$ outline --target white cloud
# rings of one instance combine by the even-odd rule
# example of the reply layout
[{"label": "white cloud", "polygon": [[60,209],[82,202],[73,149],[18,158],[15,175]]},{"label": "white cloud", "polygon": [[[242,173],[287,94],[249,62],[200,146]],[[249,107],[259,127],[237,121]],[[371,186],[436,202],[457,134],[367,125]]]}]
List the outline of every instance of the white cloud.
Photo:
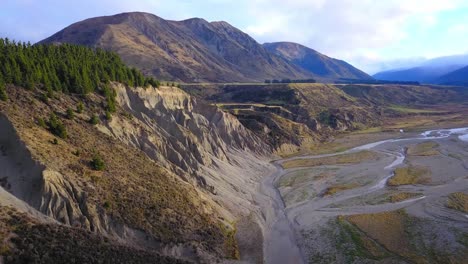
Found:
[{"label": "white cloud", "polygon": [[[366,0],[361,1],[349,0],[331,0],[327,1],[321,0],[294,0],[286,1],[274,0],[270,1],[260,0],[251,0],[248,5],[252,23],[244,29],[250,34],[262,42],[267,41],[276,41],[285,40],[298,42],[331,56],[349,60],[358,64],[362,67],[363,58],[373,52],[376,58],[375,51],[392,45],[410,37],[411,32],[407,32],[407,24],[411,21],[414,26],[429,29],[437,23],[437,13],[458,8],[462,5],[466,6],[466,1],[456,0],[414,0],[410,1],[404,0],[388,0],[384,1]],[[386,59],[383,55],[381,59]]]}]

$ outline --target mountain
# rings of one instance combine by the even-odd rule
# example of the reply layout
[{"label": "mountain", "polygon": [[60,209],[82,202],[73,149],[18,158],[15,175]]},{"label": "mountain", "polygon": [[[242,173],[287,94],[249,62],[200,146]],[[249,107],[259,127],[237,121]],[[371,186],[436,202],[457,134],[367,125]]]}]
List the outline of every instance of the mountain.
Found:
[{"label": "mountain", "polygon": [[462,68],[442,76],[435,81],[440,84],[451,85],[455,85],[468,86],[468,66],[463,68]]},{"label": "mountain", "polygon": [[437,67],[453,65],[468,65],[468,54],[463,54],[459,55],[456,55],[439,57],[431,59],[428,60],[421,64],[423,66],[428,66]]},{"label": "mountain", "polygon": [[298,79],[316,77],[312,74],[280,57],[270,53],[261,45],[248,35],[225,22],[208,22],[202,19],[196,18],[180,21],[169,21],[148,13],[135,12],[88,19],[74,24],[44,40],[39,43],[70,43],[84,45],[95,48],[101,48],[117,52],[127,64],[141,69],[145,74],[149,74],[164,80],[178,80],[188,82],[203,82],[262,81],[269,78],[285,78]]},{"label": "mountain", "polygon": [[333,79],[338,79],[342,78],[347,79],[372,79],[372,77],[344,61],[331,58],[305,46],[296,43],[286,42],[277,42],[275,43],[266,43],[263,45],[266,49],[290,62],[300,66],[316,75],[326,78]]},{"label": "mountain", "polygon": [[436,67],[428,66],[423,66],[400,70],[393,70],[381,72],[374,75],[373,76],[376,80],[395,81],[414,81],[424,83],[433,83],[438,78],[446,74],[463,67],[462,65],[449,65],[447,66],[440,66]]},{"label": "mountain", "polygon": [[373,77],[378,80],[397,81],[416,81],[424,83],[438,83],[438,79],[445,75],[462,68],[468,64],[468,55],[457,55],[434,58],[434,59],[427,60],[420,64],[416,66],[412,66],[404,69],[397,69],[389,70],[377,73]]}]

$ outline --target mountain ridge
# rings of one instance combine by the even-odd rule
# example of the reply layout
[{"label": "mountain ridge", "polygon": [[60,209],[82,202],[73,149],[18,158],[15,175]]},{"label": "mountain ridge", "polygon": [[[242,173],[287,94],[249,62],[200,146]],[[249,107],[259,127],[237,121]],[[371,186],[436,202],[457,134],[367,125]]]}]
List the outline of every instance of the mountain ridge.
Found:
[{"label": "mountain ridge", "polygon": [[379,80],[394,81],[415,81],[423,83],[442,84],[444,83],[438,80],[446,75],[456,71],[468,65],[468,56],[466,53],[461,55],[456,55],[433,58],[422,62],[417,65],[395,69],[391,69],[379,72],[373,75],[373,77]]},{"label": "mountain ridge", "polygon": [[[84,45],[94,48],[100,48],[113,51],[120,55],[127,64],[140,69],[146,74],[165,80],[188,82],[262,82],[266,79],[316,79],[320,81],[332,81],[340,78],[355,79],[371,79],[370,76],[343,61],[337,60],[316,52],[315,56],[309,56],[303,64],[290,60],[281,54],[268,49],[268,45],[262,45],[249,35],[224,21],[209,22],[201,18],[192,18],[180,21],[166,20],[153,14],[138,12],[131,12],[108,16],[91,18],[75,23],[39,42],[40,44],[65,43]],[[313,50],[296,43],[311,54]],[[327,71],[320,70],[325,67]]]},{"label": "mountain ridge", "polygon": [[449,73],[442,76],[437,79],[437,83],[441,84],[450,85],[456,85],[467,86],[468,84],[468,66],[462,68]]}]

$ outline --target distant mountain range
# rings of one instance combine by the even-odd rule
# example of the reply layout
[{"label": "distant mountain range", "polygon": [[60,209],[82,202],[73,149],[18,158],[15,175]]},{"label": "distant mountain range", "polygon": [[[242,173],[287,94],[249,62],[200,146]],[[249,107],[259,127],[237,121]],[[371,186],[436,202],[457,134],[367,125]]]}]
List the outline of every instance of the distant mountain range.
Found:
[{"label": "distant mountain range", "polygon": [[169,21],[148,13],[133,12],[103,17],[92,18],[73,24],[39,43],[68,43],[77,44],[114,51],[118,53],[126,63],[160,79],[189,82],[240,82],[263,81],[267,79],[304,79],[311,78],[323,81],[332,81],[340,79],[373,79],[368,75],[345,62],[330,58],[313,50],[298,44],[282,42],[262,45],[245,33],[225,22],[208,22],[199,18],[194,18],[182,21]]},{"label": "distant mountain range", "polygon": [[465,85],[468,81],[468,75],[463,75],[461,69],[468,65],[468,54],[466,55],[461,55],[442,57],[437,58],[425,61],[418,66],[405,69],[397,69],[380,72],[372,76],[376,79],[391,81],[415,81],[423,83],[440,84]]},{"label": "distant mountain range", "polygon": [[450,85],[455,85],[468,86],[468,66],[462,68],[450,73],[440,77],[441,78],[437,79],[437,83],[441,84]]},{"label": "distant mountain range", "polygon": [[286,42],[278,42],[274,43],[266,43],[262,45],[269,51],[285,59],[289,62],[299,66],[318,76],[331,79],[338,79],[342,78],[367,80],[368,79],[373,79],[367,74],[344,61],[331,58],[305,46],[296,43]]}]

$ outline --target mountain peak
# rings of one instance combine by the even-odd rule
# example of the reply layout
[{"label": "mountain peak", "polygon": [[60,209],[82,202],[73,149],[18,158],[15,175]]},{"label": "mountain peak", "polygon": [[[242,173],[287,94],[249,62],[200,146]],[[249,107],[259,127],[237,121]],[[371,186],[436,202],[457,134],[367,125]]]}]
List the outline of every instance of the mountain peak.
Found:
[{"label": "mountain peak", "polygon": [[140,69],[146,74],[152,75],[160,79],[189,82],[242,82],[263,81],[267,79],[322,79],[327,81],[341,78],[366,79],[371,77],[343,62],[329,58],[313,50],[299,44],[290,42],[272,43],[262,45],[250,36],[225,21],[219,21],[209,22],[201,18],[192,18],[181,21],[169,21],[152,14],[143,12],[128,12],[115,15],[92,18],[73,24],[39,43],[70,43],[111,50],[119,54],[126,63]]}]

